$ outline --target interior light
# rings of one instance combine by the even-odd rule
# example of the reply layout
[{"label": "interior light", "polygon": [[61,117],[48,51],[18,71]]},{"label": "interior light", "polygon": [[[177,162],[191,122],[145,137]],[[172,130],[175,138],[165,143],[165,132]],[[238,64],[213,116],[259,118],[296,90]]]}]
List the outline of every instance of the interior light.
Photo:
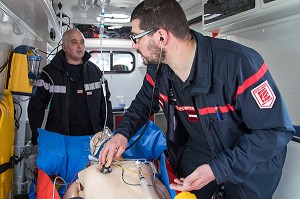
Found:
[{"label": "interior light", "polygon": [[123,14],[118,14],[113,13],[109,14],[104,14],[104,18],[109,18],[114,19],[112,18],[117,19],[128,19],[129,17],[129,15]]},{"label": "interior light", "polygon": [[9,21],[9,16],[5,13],[3,13],[2,16],[2,22],[5,22]]},{"label": "interior light", "polygon": [[108,29],[113,29],[111,30],[115,29],[119,29],[123,27],[124,26],[108,26]]},{"label": "interior light", "polygon": [[97,16],[96,19],[99,23],[101,21],[101,17],[99,16]]},{"label": "interior light", "polygon": [[[130,22],[130,16],[125,14],[118,14],[113,13],[109,14],[104,14],[104,23],[126,23]],[[101,16],[100,15],[96,17],[96,20],[99,22],[101,20]]]}]

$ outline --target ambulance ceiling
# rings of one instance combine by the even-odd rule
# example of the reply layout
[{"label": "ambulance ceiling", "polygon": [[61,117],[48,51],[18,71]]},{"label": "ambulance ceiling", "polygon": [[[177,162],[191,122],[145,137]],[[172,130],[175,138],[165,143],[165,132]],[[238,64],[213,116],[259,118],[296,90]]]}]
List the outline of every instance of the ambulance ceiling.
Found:
[{"label": "ambulance ceiling", "polygon": [[[67,16],[71,18],[71,23],[78,24],[95,24],[99,23],[96,18],[101,14],[101,9],[100,4],[101,0],[53,0],[53,6],[58,14],[59,10],[59,5],[62,5],[62,10]],[[130,23],[126,22],[126,18],[128,18],[134,8],[138,3],[142,2],[142,0],[113,0],[109,1],[105,0],[104,2],[108,2],[108,5],[104,7],[104,12],[106,16],[106,24],[114,24],[119,25],[130,26]],[[202,15],[202,7],[201,0],[177,0],[183,8],[189,21],[192,20]]]},{"label": "ambulance ceiling", "polygon": [[[107,26],[113,26],[125,29],[126,35],[129,30],[127,30],[131,25],[129,22],[129,17],[135,6],[143,0],[65,0],[0,0],[0,8],[5,12],[0,19],[0,23],[8,23],[5,21],[10,20],[9,16],[14,19],[15,28],[21,35],[23,31],[21,26],[26,27],[32,33],[37,36],[38,40],[59,41],[61,31],[59,26],[57,24],[60,20],[56,15],[60,16],[61,11],[65,16],[62,21],[69,24],[72,28],[72,24],[81,24],[96,27],[100,24],[97,19],[101,13],[102,7],[96,4],[99,2],[110,2],[104,8],[105,19],[104,24]],[[202,15],[202,0],[177,0],[184,10],[189,21],[193,23],[198,22]],[[109,38],[114,37],[116,31],[109,33],[107,30]],[[56,37],[51,36],[52,30],[56,35]],[[117,31],[118,38],[121,31]],[[123,21],[127,19],[127,23]],[[122,29],[121,32],[125,32]],[[122,36],[127,37],[128,35]]]}]

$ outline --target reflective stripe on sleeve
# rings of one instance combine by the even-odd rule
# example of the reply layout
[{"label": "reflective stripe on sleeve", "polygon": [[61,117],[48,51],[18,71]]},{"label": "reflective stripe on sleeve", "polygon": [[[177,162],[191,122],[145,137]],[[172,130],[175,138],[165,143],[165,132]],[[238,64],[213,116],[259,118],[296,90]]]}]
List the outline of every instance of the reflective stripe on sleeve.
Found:
[{"label": "reflective stripe on sleeve", "polygon": [[35,86],[40,87],[44,87],[44,89],[49,90],[50,93],[66,93],[66,86],[62,86],[54,85],[54,86],[48,83],[41,79],[40,79],[36,81]]},{"label": "reflective stripe on sleeve", "polygon": [[98,82],[91,83],[87,84],[84,84],[85,91],[89,91],[94,90],[101,88],[101,82],[100,81]]},{"label": "reflective stripe on sleeve", "polygon": [[53,86],[51,84],[49,91],[51,93],[66,93],[66,86],[55,86],[57,85]]}]

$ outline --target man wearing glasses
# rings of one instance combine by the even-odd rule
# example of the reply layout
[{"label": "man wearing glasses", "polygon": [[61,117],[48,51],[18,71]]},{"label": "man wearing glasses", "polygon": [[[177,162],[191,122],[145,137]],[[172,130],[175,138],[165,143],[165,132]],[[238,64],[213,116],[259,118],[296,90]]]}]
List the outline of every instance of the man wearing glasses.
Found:
[{"label": "man wearing glasses", "polygon": [[148,120],[148,115],[159,111],[159,105],[163,110],[168,121],[167,142],[167,155],[177,178],[171,183],[170,187],[178,191],[191,191],[200,199],[210,199],[218,188],[223,186],[226,198],[231,199],[271,199],[280,179],[285,158],[287,145],[294,134],[294,129],[279,91],[273,79],[263,58],[254,50],[242,45],[230,41],[206,37],[199,33],[190,29],[184,13],[182,9],[176,0],[145,0],[136,7],[131,15],[132,27],[132,46],[142,55],[144,63],[147,64],[147,72],[142,86],[125,115],[114,136],[104,147],[100,153],[99,161],[102,166],[109,166],[115,158],[119,158],[126,148],[129,140]]},{"label": "man wearing glasses", "polygon": [[138,34],[134,34],[130,35],[130,38],[133,42],[135,45],[137,43],[137,39],[141,38],[142,37],[155,31],[157,29],[150,29],[150,30],[142,32]]}]

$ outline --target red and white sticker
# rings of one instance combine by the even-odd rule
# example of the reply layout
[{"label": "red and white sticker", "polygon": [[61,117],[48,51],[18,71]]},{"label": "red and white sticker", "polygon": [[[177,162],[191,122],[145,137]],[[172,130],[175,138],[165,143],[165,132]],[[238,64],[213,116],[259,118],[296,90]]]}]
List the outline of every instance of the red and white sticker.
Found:
[{"label": "red and white sticker", "polygon": [[198,120],[196,112],[194,108],[195,107],[189,106],[176,106],[176,108],[177,110],[183,112],[181,111],[186,111],[186,112],[188,116],[188,120],[191,122],[198,122]]},{"label": "red and white sticker", "polygon": [[276,97],[272,89],[268,83],[267,79],[266,81],[265,81],[255,88],[251,90],[252,95],[260,108],[262,109],[265,108],[272,108],[273,105],[275,101]]},{"label": "red and white sticker", "polygon": [[83,89],[77,89],[77,94],[83,94]]},{"label": "red and white sticker", "polygon": [[198,122],[198,117],[197,119],[196,111],[194,110],[187,110],[188,118],[189,121],[192,122]]}]

